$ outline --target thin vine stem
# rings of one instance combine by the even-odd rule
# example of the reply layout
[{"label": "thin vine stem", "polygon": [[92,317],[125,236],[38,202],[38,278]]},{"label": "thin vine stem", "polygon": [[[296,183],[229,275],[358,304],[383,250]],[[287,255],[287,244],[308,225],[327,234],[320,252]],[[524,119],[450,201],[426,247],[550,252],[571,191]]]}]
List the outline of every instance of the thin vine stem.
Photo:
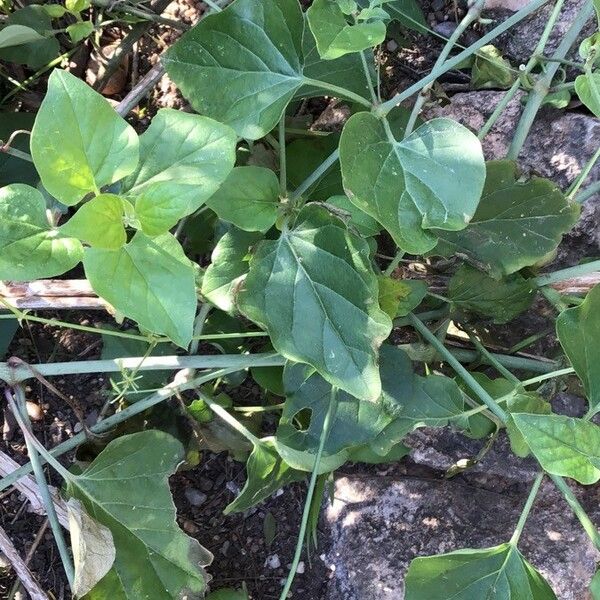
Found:
[{"label": "thin vine stem", "polygon": [[486,358],[497,371],[507,379],[513,383],[520,384],[520,380],[499,361],[494,356],[481,342],[474,332],[469,328],[463,325],[463,327],[469,338],[476,348],[478,352],[480,352],[482,356]]},{"label": "thin vine stem", "polygon": [[600,147],[599,147],[570,187],[567,192],[567,197],[571,199],[575,198],[581,186],[587,178],[600,157]]},{"label": "thin vine stem", "polygon": [[544,274],[537,277],[532,281],[539,287],[546,286],[585,275],[595,273],[600,271],[600,260],[596,260],[563,269],[553,272]]},{"label": "thin vine stem", "polygon": [[521,384],[524,387],[536,384],[551,379],[574,373],[576,371],[571,367],[566,367],[568,368],[561,369],[547,373],[522,381]]},{"label": "thin vine stem", "polygon": [[544,472],[540,472],[536,477],[533,484],[513,534],[509,542],[512,546],[516,547],[520,539],[525,525],[539,490],[545,474]]},{"label": "thin vine stem", "polygon": [[348,98],[346,99],[352,100],[370,109],[372,106],[371,102],[365,98],[343,87],[314,79],[304,77],[304,85],[313,86],[326,91],[337,97]]},{"label": "thin vine stem", "polygon": [[600,192],[600,181],[599,181],[592,184],[587,187],[576,196],[575,199],[578,203],[582,204],[592,196]]},{"label": "thin vine stem", "polygon": [[292,201],[296,200],[301,196],[315,183],[328,171],[339,158],[339,149],[336,149],[300,184],[296,190],[290,194],[290,198]]},{"label": "thin vine stem", "polygon": [[[216,370],[203,374],[188,381],[172,383],[162,388],[155,393],[129,406],[123,410],[99,422],[90,428],[93,433],[100,434],[105,433],[126,420],[143,412],[181,392],[191,389],[195,389],[203,384],[223,377],[229,374],[239,371],[239,367]],[[64,454],[76,448],[87,439],[85,432],[80,432],[48,452],[55,458]],[[0,480],[0,492],[12,485],[21,478],[32,472],[33,468],[32,463],[30,462],[13,471]]]},{"label": "thin vine stem", "polygon": [[279,176],[280,198],[283,199],[287,198],[287,173],[286,150],[285,136],[286,132],[285,123],[285,111],[280,120],[278,129],[279,161]]},{"label": "thin vine stem", "polygon": [[22,386],[18,385],[14,387],[14,399],[9,389],[5,391],[5,395],[13,414],[23,433],[32,467],[39,490],[40,495],[45,507],[48,519],[70,588],[73,589],[74,577],[74,568],[71,556],[61,527],[44,473],[43,466],[36,445],[37,440],[32,432],[26,409],[26,400]]},{"label": "thin vine stem", "polygon": [[375,93],[371,76],[364,51],[359,52],[359,53],[368,88],[371,96],[372,104],[375,105],[379,103],[378,98]]},{"label": "thin vine stem", "polygon": [[323,424],[319,445],[315,459],[303,511],[299,533],[294,555],[288,576],[284,587],[280,596],[280,600],[285,600],[292,586],[298,567],[301,555],[307,528],[313,496],[318,476],[318,472],[324,447],[329,434],[330,428],[335,418],[337,407],[337,388],[332,386],[329,405]]},{"label": "thin vine stem", "polygon": [[383,273],[386,276],[391,276],[400,263],[405,254],[404,250],[398,250],[398,251],[392,260]]}]

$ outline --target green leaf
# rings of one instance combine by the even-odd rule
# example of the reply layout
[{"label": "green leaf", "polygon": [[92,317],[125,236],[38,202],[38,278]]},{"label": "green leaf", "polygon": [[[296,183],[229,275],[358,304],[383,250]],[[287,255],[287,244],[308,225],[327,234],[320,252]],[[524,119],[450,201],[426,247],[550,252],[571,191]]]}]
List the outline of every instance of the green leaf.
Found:
[{"label": "green leaf", "polygon": [[429,33],[427,24],[420,6],[416,0],[394,0],[385,4],[385,9],[392,19],[396,20],[405,26],[421,33]]},{"label": "green leaf", "polygon": [[53,28],[51,20],[42,6],[36,5],[29,5],[10,13],[6,21],[6,28],[13,26],[23,26],[33,30],[39,34],[41,38],[21,45],[0,48],[0,59],[19,64],[25,64],[33,69],[41,68],[53,60],[59,54],[60,48],[59,42],[51,32]]},{"label": "green leaf", "polygon": [[[528,392],[518,388],[508,400],[505,406],[510,416],[514,413],[543,414],[552,414],[552,409],[550,403],[546,401],[536,392]],[[509,437],[511,449],[515,455],[524,458],[530,454],[529,447],[524,437],[515,425],[514,421],[511,416],[506,425],[507,433]]]},{"label": "green leaf", "polygon": [[343,213],[348,213],[349,217],[348,222],[361,235],[365,237],[371,237],[376,235],[382,230],[377,221],[350,202],[346,195],[336,195],[327,199],[326,203],[333,206],[342,209]]},{"label": "green leaf", "polygon": [[222,588],[211,593],[207,596],[206,600],[250,600],[248,594],[243,590],[238,590],[231,588]]},{"label": "green leaf", "polygon": [[12,46],[15,46],[44,39],[45,38],[33,29],[22,25],[9,25],[1,30],[0,31],[0,48],[4,48]]},{"label": "green leaf", "polygon": [[116,250],[88,248],[84,256],[85,273],[96,293],[106,300],[120,312],[150,331],[167,336],[180,347],[187,347],[191,340],[197,302],[195,288],[195,272],[176,239],[170,233],[151,239],[141,232],[137,232],[128,244]]},{"label": "green leaf", "polygon": [[[600,570],[597,570],[590,584],[590,591],[592,600],[600,600]],[[600,13],[600,3],[599,5],[599,15]]]},{"label": "green leaf", "polygon": [[247,479],[243,489],[233,502],[225,508],[224,513],[241,512],[254,506],[284,486],[290,483],[304,479],[306,474],[290,467],[280,456],[275,446],[273,438],[263,438],[260,443],[255,444],[246,464]]},{"label": "green leaf", "polygon": [[[14,183],[23,183],[35,187],[39,181],[39,177],[33,163],[21,159],[10,155],[7,153],[0,153],[0,187]],[[35,115],[28,113],[4,112],[0,114],[0,140],[8,140],[13,132],[19,129],[31,130],[34,120]],[[30,151],[29,140],[29,136],[25,135],[17,135],[13,141],[10,147],[29,153]]]},{"label": "green leaf", "polygon": [[[339,135],[331,134],[323,137],[303,138],[295,140],[286,146],[288,183],[291,189],[297,188],[322,162],[338,148],[339,142]],[[317,184],[312,187],[307,195],[311,200],[325,202],[331,197],[344,195],[339,164],[337,161],[324,175]]]},{"label": "green leaf", "polygon": [[50,76],[47,93],[37,115],[31,137],[31,153],[43,184],[49,193],[68,206],[76,204],[88,193],[99,194],[102,187],[115,182],[132,172],[138,161],[138,139],[134,129],[122,119],[105,99],[77,77],[65,71],[55,69]]},{"label": "green leaf", "polygon": [[79,476],[70,476],[66,482],[69,495],[79,500],[94,519],[111,530],[116,550],[114,566],[86,597],[89,600],[102,600],[106,598],[125,600],[132,597],[146,597],[155,600],[170,600],[184,596],[201,598],[205,590],[207,578],[203,568],[212,561],[212,555],[195,540],[184,534],[176,524],[176,510],[169,490],[168,477],[173,474],[184,458],[183,445],[173,437],[162,432],[151,430],[121,437],[111,442]]},{"label": "green leaf", "polygon": [[435,251],[446,255],[453,252],[464,256],[480,268],[487,271],[496,278],[511,274],[526,266],[530,266],[548,257],[557,247],[562,237],[577,221],[580,210],[578,205],[569,201],[551,180],[535,177],[525,181],[519,180],[516,163],[506,160],[488,162],[486,182],[481,200],[473,218],[464,230],[457,232],[438,232],[441,241]]},{"label": "green leaf", "polygon": [[277,177],[271,169],[255,166],[242,166],[233,169],[221,187],[205,203],[216,212],[220,219],[232,223],[237,227],[246,231],[267,231],[275,222],[277,217],[279,193],[279,186]]},{"label": "green leaf", "polygon": [[489,317],[493,318],[494,322],[499,324],[508,322],[529,308],[533,300],[535,293],[532,283],[516,273],[499,281],[467,265],[463,265],[451,278],[448,289],[448,297],[458,308],[468,310]]},{"label": "green leaf", "polygon": [[119,196],[111,194],[101,194],[82,205],[71,219],[60,227],[60,231],[67,236],[75,237],[93,246],[101,248],[114,249],[121,247],[126,243],[126,233],[123,223],[123,204]]},{"label": "green leaf", "polygon": [[163,61],[168,74],[197,111],[233,127],[239,136],[249,139],[260,139],[276,125],[290,100],[303,83],[302,40],[304,22],[299,3],[295,0],[236,0],[223,11],[203,19],[168,50]]},{"label": "green leaf", "polygon": [[375,46],[383,42],[385,38],[386,28],[384,23],[378,20],[373,22],[362,22],[350,25],[347,21],[338,3],[334,0],[315,0],[307,11],[307,21],[316,42],[320,57],[327,60],[335,59],[347,54],[361,51]]},{"label": "green leaf", "polygon": [[511,415],[515,424],[543,468],[549,473],[572,478],[583,484],[592,484],[600,480],[600,427],[590,421],[557,415],[534,415],[520,413]]},{"label": "green leaf", "polygon": [[586,73],[577,77],[575,81],[575,90],[581,101],[595,116],[600,118],[600,72],[586,72]]},{"label": "green leaf", "polygon": [[412,280],[400,280],[382,275],[378,276],[379,290],[379,302],[382,309],[393,319],[401,316],[405,316],[420,304],[427,293],[427,285],[424,281]]},{"label": "green leaf", "polygon": [[26,281],[59,275],[75,267],[82,259],[83,249],[79,240],[65,236],[56,228],[51,227],[46,216],[46,204],[40,192],[32,187],[22,184],[13,184],[0,189],[0,280]]},{"label": "green leaf", "polygon": [[391,330],[391,321],[377,306],[377,281],[370,264],[368,244],[348,231],[338,219],[330,215],[323,207],[308,204],[301,212],[293,228],[284,230],[277,241],[262,241],[250,264],[250,270],[238,298],[238,306],[243,313],[268,331],[275,349],[289,359],[310,364],[329,382],[361,399],[377,400],[381,389],[376,357],[379,346]]},{"label": "green leaf", "polygon": [[80,21],[70,25],[65,29],[70,38],[72,43],[76,44],[83,40],[93,33],[95,29],[94,24],[90,21]]},{"label": "green leaf", "polygon": [[416,558],[410,564],[405,580],[405,600],[472,600],[476,598],[491,600],[556,600],[556,596],[545,580],[522,556],[514,544],[502,544],[495,547],[478,550],[466,549],[440,555]]},{"label": "green leaf", "polygon": [[211,255],[211,262],[204,275],[202,281],[201,293],[218,308],[227,312],[233,312],[235,308],[235,293],[243,278],[248,273],[251,248],[262,238],[259,234],[245,232],[235,229],[231,229],[218,241]]},{"label": "green leaf", "polygon": [[144,233],[154,236],[166,232],[182,218],[194,212],[212,195],[227,178],[235,162],[236,135],[230,128],[209,118],[169,109],[160,109],[147,130],[140,138],[140,160],[135,170],[123,183],[122,192],[135,201],[136,215],[140,220]]},{"label": "green leaf", "polygon": [[[340,87],[365,97],[369,96],[369,86],[363,71],[362,62],[359,53],[346,54],[334,60],[325,60],[320,57],[315,40],[308,26],[305,25],[303,39],[304,69],[305,77],[324,82]],[[304,85],[296,94],[296,98],[323,96],[323,89],[310,85]],[[365,50],[368,65],[373,63],[373,56],[371,50]]]},{"label": "green leaf", "polygon": [[509,61],[504,58],[499,50],[493,45],[488,45],[481,48],[474,58],[471,76],[471,85],[476,89],[494,88],[507,89],[512,85],[516,78],[515,72]]},{"label": "green leaf", "polygon": [[475,212],[485,180],[485,166],[480,143],[468,129],[449,119],[435,119],[424,124],[403,141],[397,142],[388,126],[372,114],[363,112],[350,117],[343,130],[340,143],[340,160],[344,187],[350,200],[366,213],[371,215],[388,230],[401,249],[419,255],[435,246],[438,229],[454,231],[464,229]]},{"label": "green leaf", "polygon": [[60,18],[64,16],[66,12],[68,12],[66,8],[60,5],[56,4],[49,4],[47,5],[43,5],[43,8],[46,12],[51,18]]},{"label": "green leaf", "polygon": [[583,383],[584,389],[589,400],[590,410],[596,412],[600,407],[600,363],[598,359],[600,355],[600,285],[596,285],[588,294],[582,305],[562,311],[556,321],[556,328],[559,341],[577,374]]}]

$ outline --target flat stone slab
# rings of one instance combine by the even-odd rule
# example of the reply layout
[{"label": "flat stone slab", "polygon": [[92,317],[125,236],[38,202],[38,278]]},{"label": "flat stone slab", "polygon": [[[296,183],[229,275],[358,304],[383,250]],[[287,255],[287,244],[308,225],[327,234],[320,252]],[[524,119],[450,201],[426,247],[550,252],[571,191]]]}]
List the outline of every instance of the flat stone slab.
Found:
[{"label": "flat stone slab", "polygon": [[[326,510],[325,518],[331,544],[325,559],[333,574],[324,600],[401,600],[404,596],[404,576],[410,562],[415,557],[448,552],[463,548],[485,548],[509,541],[528,494],[528,485],[511,494],[475,487],[461,480],[424,479],[408,477],[362,476],[338,477],[335,486],[335,500]],[[594,548],[566,503],[550,482],[546,481],[542,487],[522,536],[519,549],[546,578],[560,600],[591,600],[587,588],[600,555]],[[586,507],[596,519],[600,516],[597,488],[586,488]]]}]

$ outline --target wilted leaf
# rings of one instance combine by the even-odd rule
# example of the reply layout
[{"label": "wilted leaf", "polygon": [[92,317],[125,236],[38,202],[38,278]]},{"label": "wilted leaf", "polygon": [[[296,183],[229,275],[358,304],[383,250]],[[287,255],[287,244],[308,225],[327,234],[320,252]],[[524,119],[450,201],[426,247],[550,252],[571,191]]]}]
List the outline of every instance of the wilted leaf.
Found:
[{"label": "wilted leaf", "polygon": [[439,229],[452,231],[464,229],[476,210],[485,179],[485,167],[480,143],[468,129],[449,119],[435,119],[424,124],[404,140],[398,142],[383,122],[370,113],[362,112],[351,117],[345,125],[340,142],[340,158],[344,187],[350,200],[366,213],[371,215],[388,230],[400,248],[410,253],[423,253],[435,245]]},{"label": "wilted leaf", "polygon": [[427,285],[424,281],[412,280],[402,280],[380,275],[382,276],[378,276],[379,288],[379,302],[382,309],[393,319],[401,316],[405,316],[420,304],[427,292]]},{"label": "wilted leaf", "polygon": [[251,260],[249,273],[238,296],[238,306],[243,313],[268,331],[275,349],[289,359],[310,364],[329,382],[362,399],[376,400],[379,396],[381,389],[376,359],[378,347],[391,331],[391,321],[379,308],[377,281],[369,263],[369,249],[367,243],[349,232],[337,218],[331,216],[324,208],[309,204],[301,212],[293,228],[284,230],[277,241],[262,241]]},{"label": "wilted leaf", "polygon": [[492,45],[488,45],[481,48],[475,56],[472,69],[471,78],[471,85],[476,89],[494,88],[507,89],[512,85],[516,78],[516,72],[511,66],[509,61],[504,58],[498,48]]}]

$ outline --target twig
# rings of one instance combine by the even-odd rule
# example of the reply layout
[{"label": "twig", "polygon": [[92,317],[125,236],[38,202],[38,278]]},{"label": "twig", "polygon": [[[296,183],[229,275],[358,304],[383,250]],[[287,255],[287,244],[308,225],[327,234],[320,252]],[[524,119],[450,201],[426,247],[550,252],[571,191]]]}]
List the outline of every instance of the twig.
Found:
[{"label": "twig", "polygon": [[126,115],[138,104],[141,99],[145,97],[164,75],[165,70],[161,63],[159,62],[138,82],[119,104],[116,108],[116,112],[122,116]]},{"label": "twig", "polygon": [[0,549],[11,564],[17,576],[27,591],[32,600],[49,600],[49,598],[41,588],[34,576],[19,554],[6,533],[4,529],[0,526]]}]

